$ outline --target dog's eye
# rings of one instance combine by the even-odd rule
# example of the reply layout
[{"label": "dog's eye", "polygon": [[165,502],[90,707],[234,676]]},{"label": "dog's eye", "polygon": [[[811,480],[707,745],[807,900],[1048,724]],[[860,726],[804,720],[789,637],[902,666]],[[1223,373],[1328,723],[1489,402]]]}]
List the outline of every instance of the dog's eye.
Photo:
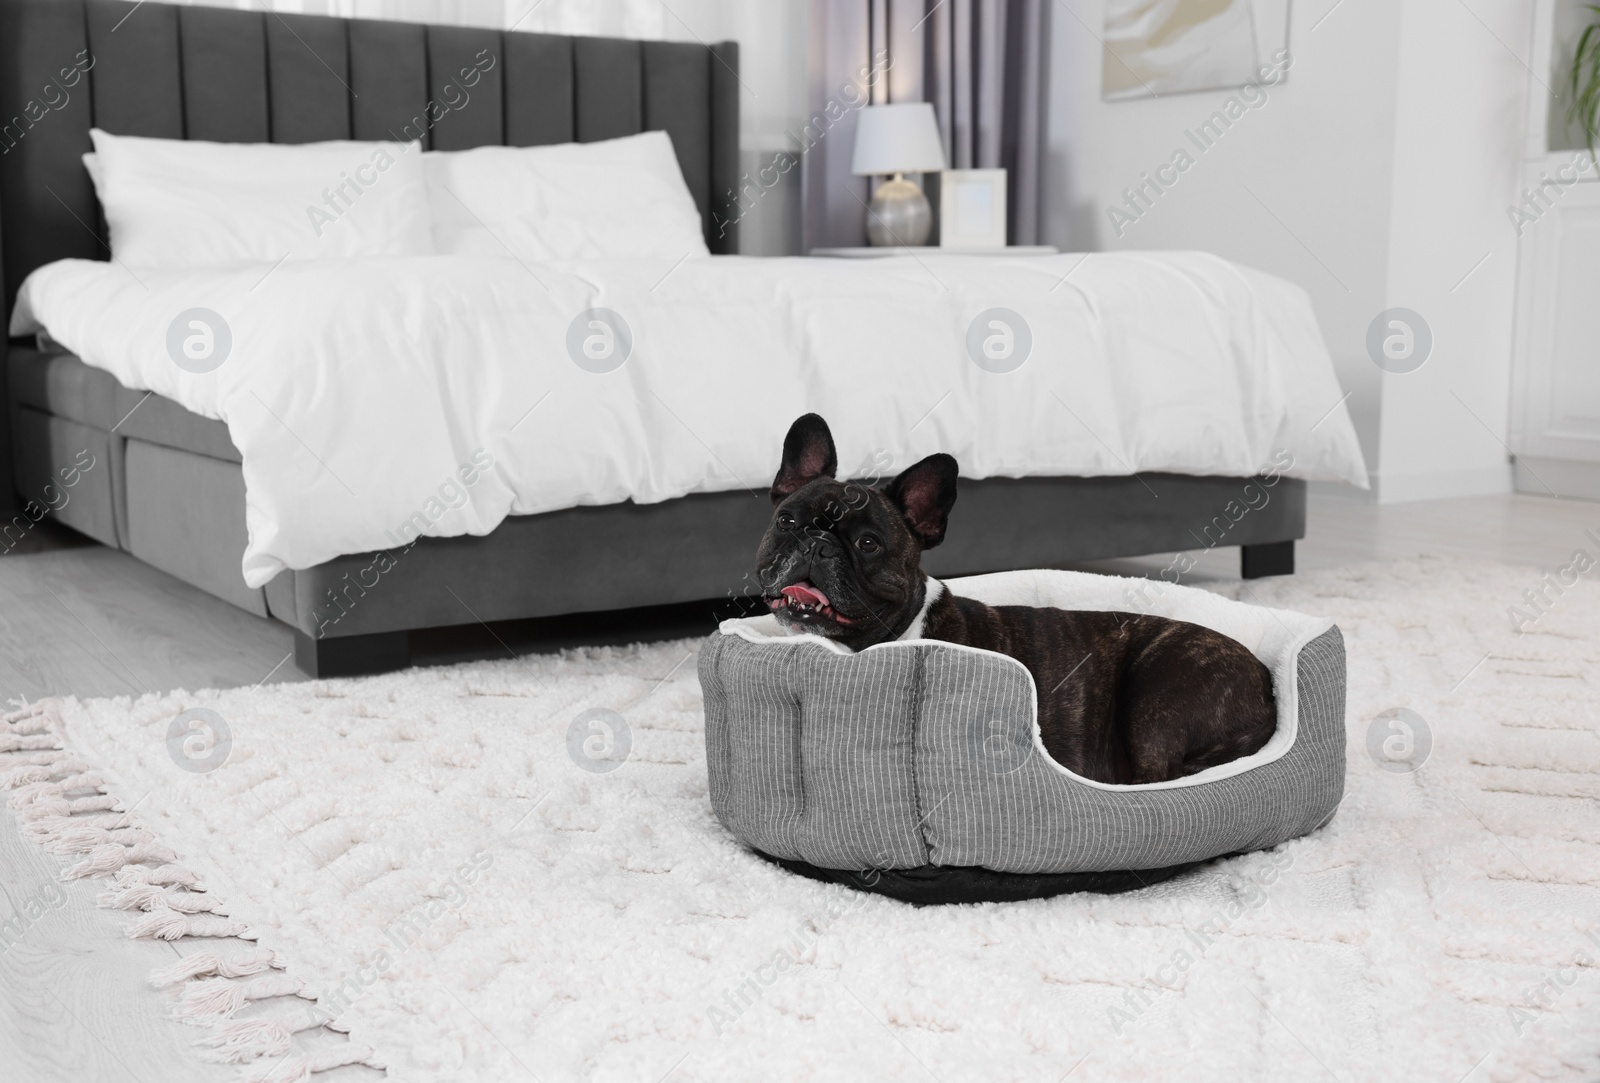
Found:
[{"label": "dog's eye", "polygon": [[855,543],[858,549],[865,553],[874,553],[880,550],[882,547],[880,540],[873,535],[869,534],[863,534],[856,539]]},{"label": "dog's eye", "polygon": [[794,516],[788,512],[784,512],[779,514],[777,521],[778,526],[782,529],[793,529],[796,525],[796,520]]}]

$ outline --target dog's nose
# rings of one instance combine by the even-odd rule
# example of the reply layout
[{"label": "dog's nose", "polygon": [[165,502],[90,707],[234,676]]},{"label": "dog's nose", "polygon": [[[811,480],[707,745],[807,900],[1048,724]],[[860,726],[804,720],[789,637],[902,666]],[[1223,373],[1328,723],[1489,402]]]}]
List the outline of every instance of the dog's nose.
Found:
[{"label": "dog's nose", "polygon": [[831,556],[837,554],[837,543],[835,538],[830,534],[819,530],[813,533],[808,533],[804,551],[809,558],[814,560],[818,558]]}]

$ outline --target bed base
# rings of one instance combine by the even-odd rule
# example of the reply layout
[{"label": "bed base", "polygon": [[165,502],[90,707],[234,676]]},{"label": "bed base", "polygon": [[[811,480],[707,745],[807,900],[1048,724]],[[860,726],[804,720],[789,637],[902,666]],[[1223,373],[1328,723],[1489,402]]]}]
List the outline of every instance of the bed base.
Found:
[{"label": "bed base", "polygon": [[[17,491],[30,500],[59,490],[63,472],[78,479],[55,514],[61,522],[252,613],[284,623],[295,632],[297,665],[308,674],[325,677],[395,669],[410,664],[410,632],[541,618],[588,628],[577,616],[711,602],[760,612],[752,557],[773,513],[767,496],[742,490],[688,496],[651,505],[626,503],[510,517],[486,537],[426,538],[387,552],[344,555],[312,568],[281,573],[262,589],[247,589],[238,571],[246,543],[243,471],[222,423],[199,418],[160,396],[141,396],[76,360],[13,345],[11,355]],[[1292,572],[1294,541],[1305,533],[1306,487],[1302,480],[1147,474],[1140,477],[961,479],[949,537],[924,557],[924,568],[938,577],[1073,564],[1138,555],[1240,546],[1245,577]]]},{"label": "bed base", "polygon": [[317,638],[295,628],[294,633],[294,656],[296,667],[308,675],[317,678],[341,677],[392,671],[408,667],[411,663],[409,631],[401,631],[339,637]]},{"label": "bed base", "polygon": [[[403,631],[320,637],[294,629],[294,663],[302,672],[317,678],[343,677],[391,671],[408,667],[412,660],[410,632]],[[1248,579],[1293,574],[1295,540],[1241,546],[1241,578]],[[1084,886],[1069,888],[1073,890],[1103,891],[1124,889],[1090,885],[1086,882]]]},{"label": "bed base", "polygon": [[1250,579],[1293,574],[1295,570],[1295,540],[1283,541],[1241,546],[1241,578]]}]

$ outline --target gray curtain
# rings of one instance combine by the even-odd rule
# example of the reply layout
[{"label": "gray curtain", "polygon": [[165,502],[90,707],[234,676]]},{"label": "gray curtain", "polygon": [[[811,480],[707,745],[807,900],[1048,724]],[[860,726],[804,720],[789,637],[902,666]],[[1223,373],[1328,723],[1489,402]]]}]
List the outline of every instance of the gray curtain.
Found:
[{"label": "gray curtain", "polygon": [[850,175],[856,112],[862,105],[924,100],[933,103],[951,168],[1005,168],[1008,172],[1008,240],[1014,244],[1038,244],[1045,52],[1048,36],[1046,0],[815,0],[811,8],[810,119],[798,135],[803,157],[804,247],[864,245],[865,206],[870,197],[870,180]]}]

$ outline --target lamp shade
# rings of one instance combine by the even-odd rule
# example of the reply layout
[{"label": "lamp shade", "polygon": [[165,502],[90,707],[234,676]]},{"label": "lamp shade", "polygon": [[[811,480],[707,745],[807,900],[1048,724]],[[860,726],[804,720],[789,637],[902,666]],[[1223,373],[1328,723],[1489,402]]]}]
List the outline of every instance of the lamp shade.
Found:
[{"label": "lamp shade", "polygon": [[934,172],[945,169],[945,157],[932,104],[925,101],[866,106],[858,114],[851,172],[857,175]]}]

